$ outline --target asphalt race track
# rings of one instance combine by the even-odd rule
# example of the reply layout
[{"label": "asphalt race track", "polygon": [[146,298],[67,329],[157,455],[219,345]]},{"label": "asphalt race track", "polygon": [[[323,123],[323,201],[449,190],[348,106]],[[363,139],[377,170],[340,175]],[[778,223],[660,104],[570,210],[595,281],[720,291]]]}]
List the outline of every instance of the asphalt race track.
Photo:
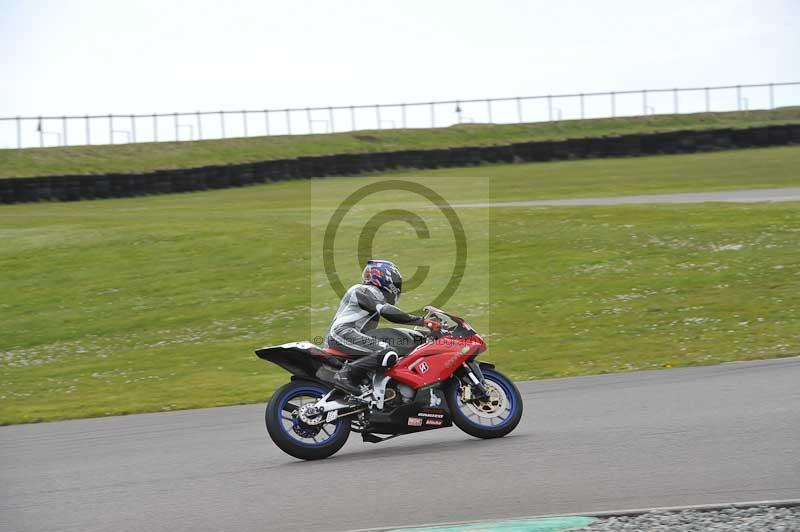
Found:
[{"label": "asphalt race track", "polygon": [[662,203],[697,203],[712,202],[739,203],[800,201],[800,187],[788,187],[784,188],[752,189],[739,190],[639,195],[541,200],[528,200],[501,202],[458,204],[452,206],[459,208],[509,208],[532,207],[561,206],[593,206]]},{"label": "asphalt race track", "polygon": [[508,438],[492,441],[475,440],[454,428],[400,438],[381,444],[364,444],[356,434],[339,454],[325,461],[299,462],[282,453],[267,439],[260,405],[129,416],[0,428],[0,528],[4,531],[199,531],[334,530],[620,509],[800,498],[800,357],[768,361],[519,383],[526,404],[522,424]]}]

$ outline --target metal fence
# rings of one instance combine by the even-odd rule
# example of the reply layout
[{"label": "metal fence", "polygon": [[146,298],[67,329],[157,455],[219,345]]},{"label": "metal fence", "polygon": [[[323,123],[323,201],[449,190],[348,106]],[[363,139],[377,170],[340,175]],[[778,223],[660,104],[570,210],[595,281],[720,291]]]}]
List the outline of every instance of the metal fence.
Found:
[{"label": "metal fence", "polygon": [[364,130],[447,127],[455,124],[474,123],[506,124],[630,116],[766,109],[800,104],[800,81],[763,84],[602,92],[388,104],[229,111],[231,110],[141,114],[122,114],[67,116],[33,116],[0,117],[0,149],[130,143],[189,141],[209,139],[318,134]]}]

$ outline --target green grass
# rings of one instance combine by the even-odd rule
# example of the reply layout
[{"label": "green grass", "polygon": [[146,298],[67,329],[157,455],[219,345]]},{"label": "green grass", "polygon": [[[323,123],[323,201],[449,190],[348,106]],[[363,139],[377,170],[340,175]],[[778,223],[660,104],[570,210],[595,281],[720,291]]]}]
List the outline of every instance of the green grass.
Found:
[{"label": "green grass", "polygon": [[[295,182],[210,192],[101,201],[3,206],[0,215],[0,424],[263,401],[287,377],[283,371],[257,360],[252,352],[255,347],[318,336],[338,301],[319,276],[319,232],[342,196],[375,178],[350,178]],[[487,337],[491,351],[485,356],[517,379],[578,375],[800,354],[800,203],[778,203],[459,210],[471,243],[466,281],[446,307],[469,318]],[[415,175],[411,179],[435,188],[452,202],[727,188],[798,185],[798,148],[775,148],[699,155],[501,166],[435,172],[436,178]],[[446,279],[453,253],[442,243],[450,237],[445,225],[433,219],[431,241],[421,241],[406,225],[394,221],[380,228],[374,254],[397,260],[409,277],[419,263],[432,265],[431,279],[402,299],[403,308],[422,306]],[[354,280],[359,274],[351,252],[359,229],[374,212],[366,207],[354,210],[338,241],[346,247],[337,253],[339,269]],[[374,198],[379,208],[401,207],[426,215],[422,202],[388,195]]]},{"label": "green grass", "polygon": [[281,136],[188,142],[173,142],[57,148],[35,148],[20,150],[0,150],[0,177],[13,177],[118,172],[142,172],[168,168],[184,168],[227,163],[239,163],[311,155],[505,144],[535,140],[604,136],[646,132],[734,127],[747,127],[800,122],[800,106],[772,110],[615,118],[505,125],[467,124],[445,128],[365,131],[320,135]]},{"label": "green grass", "polygon": [[[591,160],[446,169],[392,172],[384,175],[440,178],[445,177],[460,177],[471,178],[491,176],[491,199],[497,201],[647,194],[679,192],[718,191],[753,188],[790,187],[800,186],[800,147],[778,147],[674,156],[661,156],[608,160]],[[461,196],[470,197],[469,191],[460,191]]]},{"label": "green grass", "polygon": [[[539,378],[714,363],[800,354],[800,255],[796,252],[800,234],[800,203],[748,205],[634,206],[615,208],[560,209],[500,211],[496,217],[492,260],[504,258],[492,272],[492,337],[501,353],[497,358],[516,377]],[[531,264],[530,275],[520,275],[516,269],[503,267],[505,263]],[[517,241],[522,226],[537,237],[521,246]],[[511,315],[496,326],[498,316]]]}]

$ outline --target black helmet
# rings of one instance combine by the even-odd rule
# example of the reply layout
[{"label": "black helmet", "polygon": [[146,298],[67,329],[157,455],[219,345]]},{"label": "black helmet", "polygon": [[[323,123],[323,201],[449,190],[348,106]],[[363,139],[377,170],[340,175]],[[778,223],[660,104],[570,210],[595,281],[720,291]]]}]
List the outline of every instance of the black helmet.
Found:
[{"label": "black helmet", "polygon": [[379,287],[386,292],[388,300],[390,304],[395,304],[399,298],[402,290],[402,276],[398,268],[392,262],[384,260],[369,260],[362,274],[362,280],[364,284],[372,284]]}]

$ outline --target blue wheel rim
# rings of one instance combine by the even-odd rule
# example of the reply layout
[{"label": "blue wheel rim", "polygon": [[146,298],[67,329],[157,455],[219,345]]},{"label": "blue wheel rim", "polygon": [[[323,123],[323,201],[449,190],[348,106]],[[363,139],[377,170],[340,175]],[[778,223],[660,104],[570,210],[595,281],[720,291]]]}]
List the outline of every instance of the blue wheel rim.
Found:
[{"label": "blue wheel rim", "polygon": [[[311,397],[315,399],[321,398],[327,391],[320,387],[308,385],[300,388],[296,388],[289,391],[278,400],[278,410],[280,418],[279,424],[283,433],[291,439],[294,444],[312,448],[325,446],[335,439],[343,429],[343,424],[342,420],[337,420],[332,423],[322,423],[320,430],[315,438],[305,438],[296,432],[293,427],[300,425],[302,427],[302,422],[296,418],[290,421],[287,417],[289,414],[284,409],[286,405],[299,398],[304,397]],[[287,422],[292,423],[287,427]],[[333,427],[332,432],[329,427]]]}]

